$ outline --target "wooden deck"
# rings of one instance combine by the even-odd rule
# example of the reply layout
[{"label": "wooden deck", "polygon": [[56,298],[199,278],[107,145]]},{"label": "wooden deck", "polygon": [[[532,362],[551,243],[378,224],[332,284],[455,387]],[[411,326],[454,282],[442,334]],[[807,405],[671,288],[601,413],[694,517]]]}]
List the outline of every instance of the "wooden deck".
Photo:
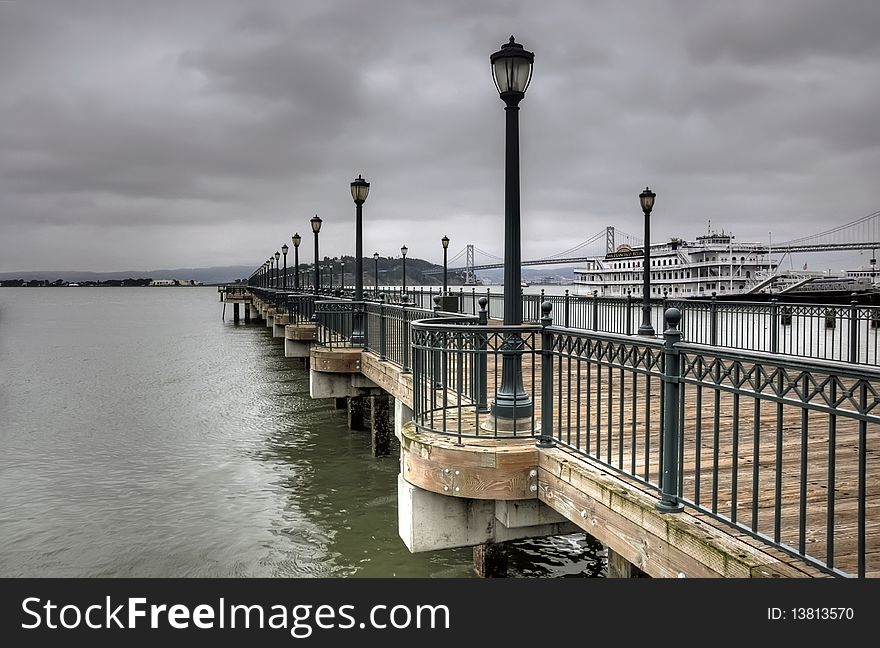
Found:
[{"label": "wooden deck", "polygon": [[[768,367],[764,377],[735,391],[722,373],[704,375],[701,384],[683,384],[682,495],[703,510],[739,524],[728,531],[759,546],[764,542],[747,535],[746,529],[768,536],[850,575],[858,574],[859,514],[859,442],[865,443],[865,572],[868,577],[880,577],[880,480],[878,476],[878,425],[872,421],[860,422],[853,405],[866,396],[841,381],[827,381],[828,376],[812,376],[812,380],[772,373],[777,367]],[[633,367],[607,360],[554,358],[553,435],[563,446],[656,486],[660,475],[662,417],[660,367]],[[425,422],[431,428],[466,437],[505,437],[531,434],[531,420],[514,432],[495,430],[488,414],[478,412],[471,397],[470,359],[463,356],[460,367],[452,357],[446,362],[446,388],[420,389],[421,403],[438,408]],[[523,385],[536,402],[534,422],[541,424],[541,371],[533,372],[532,355],[523,361]],[[487,400],[491,403],[501,380],[501,357],[489,355]],[[774,388],[789,388],[787,402],[771,400]],[[828,397],[838,404],[837,414],[822,411]],[[731,379],[748,374],[752,367],[742,366],[729,373]],[[790,388],[797,385],[801,396]]]}]

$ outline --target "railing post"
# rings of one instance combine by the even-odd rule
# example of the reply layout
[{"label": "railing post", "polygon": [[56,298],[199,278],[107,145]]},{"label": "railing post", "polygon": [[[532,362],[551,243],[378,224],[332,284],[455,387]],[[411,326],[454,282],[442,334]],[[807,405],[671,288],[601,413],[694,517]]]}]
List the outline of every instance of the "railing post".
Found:
[{"label": "railing post", "polygon": [[849,345],[849,362],[854,364],[858,362],[859,339],[858,314],[858,303],[856,294],[852,293],[849,311],[850,324]]},{"label": "railing post", "polygon": [[663,427],[662,452],[662,478],[661,499],[655,506],[660,512],[681,512],[684,507],[679,498],[679,461],[680,433],[679,416],[680,372],[681,372],[679,351],[676,345],[681,341],[681,331],[677,328],[681,318],[681,312],[675,308],[670,308],[665,313],[666,328],[664,332],[664,368],[662,379],[664,386],[663,394],[664,402],[662,423]]},{"label": "railing post", "polygon": [[626,335],[632,335],[632,320],[631,316],[632,304],[632,298],[631,291],[628,289],[626,299],[626,324],[625,329]]},{"label": "railing post", "polygon": [[569,291],[570,290],[566,289],[564,295],[564,316],[563,323],[565,328],[570,328],[570,296]]},{"label": "railing post", "polygon": [[[445,344],[441,345],[440,341],[443,334],[439,332],[434,332],[434,336],[433,343],[435,348],[432,352],[433,360],[432,364],[433,380],[434,389],[440,389],[444,386],[440,378],[441,374],[441,353],[446,354]],[[442,298],[439,294],[433,297],[433,301],[434,305],[433,310],[436,318],[441,309],[440,303]],[[428,346],[427,339],[425,346]]]},{"label": "railing post", "polygon": [[487,287],[486,292],[487,306],[486,311],[487,309],[487,320],[491,315],[491,310],[490,312],[491,302],[491,297],[490,288]]},{"label": "railing post", "polygon": [[379,309],[379,325],[380,345],[379,343],[380,360],[386,360],[387,356],[387,349],[386,334],[387,326],[385,312],[385,294],[380,292],[379,296],[380,300]]},{"label": "railing post", "polygon": [[403,329],[403,365],[401,371],[403,373],[412,373],[409,365],[411,338],[410,323],[407,317],[407,311],[406,309],[407,295],[402,293],[401,298],[402,309]]},{"label": "railing post", "polygon": [[778,299],[774,298],[770,302],[770,350],[773,354],[778,352]]},{"label": "railing post", "polygon": [[465,313],[464,302],[464,296],[463,287],[460,287],[459,292],[458,307],[457,312],[461,313]]},{"label": "railing post", "polygon": [[717,305],[716,292],[712,290],[710,304],[710,339],[709,344],[713,345],[717,345]]},{"label": "railing post", "polygon": [[[484,413],[490,412],[487,401],[487,369],[488,365],[487,356],[487,334],[481,331],[478,335],[478,340],[476,357],[477,385],[476,393],[477,395],[477,412]],[[487,297],[480,297],[479,302],[480,310],[478,316],[478,324],[483,327],[487,326],[488,318],[488,311],[487,309],[489,301]]]},{"label": "railing post", "polygon": [[476,315],[478,313],[477,308],[476,291],[475,287],[472,287],[472,313]]},{"label": "railing post", "polygon": [[549,328],[552,324],[552,319],[551,315],[552,305],[549,301],[544,301],[541,305],[542,346],[541,353],[542,360],[541,375],[542,384],[541,393],[541,428],[537,439],[536,446],[542,448],[555,447],[553,434],[553,335]]},{"label": "railing post", "polygon": [[593,293],[592,316],[593,321],[592,324],[592,329],[597,332],[598,328],[598,291],[594,289]]}]

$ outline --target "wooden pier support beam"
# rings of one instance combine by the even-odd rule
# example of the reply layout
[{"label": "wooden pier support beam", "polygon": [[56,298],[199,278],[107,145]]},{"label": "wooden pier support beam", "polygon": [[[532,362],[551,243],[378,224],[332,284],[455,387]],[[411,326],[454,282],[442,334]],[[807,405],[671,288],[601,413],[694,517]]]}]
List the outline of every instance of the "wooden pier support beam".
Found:
[{"label": "wooden pier support beam", "polygon": [[486,543],[473,546],[473,564],[474,572],[479,576],[483,578],[506,578],[508,574],[508,555],[507,546],[503,543]]},{"label": "wooden pier support beam", "polygon": [[624,578],[628,579],[635,578],[650,578],[647,574],[634,565],[608,546],[607,551],[607,578]]},{"label": "wooden pier support beam", "polygon": [[394,432],[394,414],[392,408],[392,397],[386,394],[370,396],[370,414],[371,444],[372,456],[378,457],[390,455],[391,442]]},{"label": "wooden pier support beam", "polygon": [[244,320],[245,324],[249,324],[251,321],[250,313],[251,311],[251,307],[249,304],[245,303],[243,306],[244,316]]},{"label": "wooden pier support beam", "polygon": [[240,320],[239,302],[235,302],[233,305],[233,316],[234,324],[238,324]]}]

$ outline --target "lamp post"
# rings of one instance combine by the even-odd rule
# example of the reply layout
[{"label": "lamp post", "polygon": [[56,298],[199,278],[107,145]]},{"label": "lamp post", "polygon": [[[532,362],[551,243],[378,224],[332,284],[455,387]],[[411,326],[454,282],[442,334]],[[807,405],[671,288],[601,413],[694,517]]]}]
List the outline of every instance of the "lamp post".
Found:
[{"label": "lamp post", "polygon": [[298,255],[298,250],[301,240],[299,233],[295,233],[292,237],[292,241],[294,248],[294,289],[298,291],[300,288],[299,266]]},{"label": "lamp post", "polygon": [[271,254],[267,262],[268,264],[267,288],[271,289],[273,286],[273,279],[274,281],[273,273],[274,275],[273,268],[273,260]]},{"label": "lamp post", "polygon": [[[510,41],[490,56],[493,78],[501,99],[505,104],[506,121],[505,162],[505,243],[504,266],[504,326],[517,326],[522,324],[521,254],[519,145],[519,103],[523,99],[531,78],[534,58],[534,53],[527,51],[510,36]],[[533,411],[533,402],[523,387],[521,350],[522,340],[519,334],[511,333],[505,339],[502,349],[502,384],[496,394],[492,412],[497,423],[498,419],[520,419],[531,418]]]},{"label": "lamp post", "polygon": [[281,248],[283,256],[283,264],[282,285],[282,289],[286,291],[287,275],[287,266],[286,259],[289,248],[285,243]]},{"label": "lamp post", "polygon": [[406,291],[406,256],[408,249],[405,244],[400,248],[402,256],[402,265],[403,265],[401,297],[402,300],[405,301]]},{"label": "lamp post", "polygon": [[443,293],[444,295],[448,294],[447,269],[447,253],[450,240],[446,235],[441,239],[441,243],[443,248]]},{"label": "lamp post", "polygon": [[280,267],[279,260],[281,255],[279,251],[274,252],[275,266],[275,289],[277,290],[280,286]]},{"label": "lamp post", "polygon": [[322,223],[322,219],[316,214],[310,221],[311,226],[314,236],[314,252],[315,256],[314,285],[314,293],[318,295],[320,284],[319,253],[319,247],[318,238]]},{"label": "lamp post", "polygon": [[651,322],[650,279],[650,215],[653,207],[656,194],[647,187],[639,195],[641,206],[644,213],[644,245],[642,322],[638,330],[638,335],[655,336],[655,330]]},{"label": "lamp post", "polygon": [[379,255],[376,251],[373,255],[374,263],[374,293],[373,298],[376,299],[378,298],[379,285],[378,278],[378,263]]}]

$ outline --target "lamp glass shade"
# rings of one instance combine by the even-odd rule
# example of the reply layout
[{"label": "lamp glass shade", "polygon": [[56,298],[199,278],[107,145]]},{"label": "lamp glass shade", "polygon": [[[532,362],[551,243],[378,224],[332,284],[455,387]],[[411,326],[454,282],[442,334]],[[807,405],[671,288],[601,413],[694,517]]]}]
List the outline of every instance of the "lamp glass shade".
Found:
[{"label": "lamp glass shade", "polygon": [[310,221],[313,233],[319,233],[321,228],[322,220],[318,215],[315,215]]},{"label": "lamp glass shade", "polygon": [[301,236],[297,233],[295,233],[292,237],[292,242],[295,248],[298,248],[300,244],[301,240]]},{"label": "lamp glass shade", "polygon": [[373,254],[374,261],[379,259],[379,255],[378,252],[377,252]]},{"label": "lamp glass shade", "polygon": [[441,240],[442,245],[444,249],[447,249],[449,245],[450,239],[446,236],[444,236]]},{"label": "lamp glass shade", "polygon": [[358,178],[351,182],[351,191],[352,197],[355,203],[360,204],[364,202],[367,198],[369,191],[370,184],[364,180],[360,174],[359,174]]},{"label": "lamp glass shade", "polygon": [[650,212],[652,211],[656,194],[646,187],[644,191],[639,195],[641,206],[643,212]]},{"label": "lamp glass shade", "polygon": [[277,261],[280,257],[281,255],[279,251],[276,251],[276,252],[274,255],[275,260]]},{"label": "lamp glass shade", "polygon": [[285,255],[288,253],[289,247],[285,244],[284,244],[281,249],[282,253]]},{"label": "lamp glass shade", "polygon": [[400,248],[402,256],[404,256],[405,257],[408,251],[408,250],[407,246],[404,245]]},{"label": "lamp glass shade", "polygon": [[514,37],[512,35],[509,42],[501,47],[501,49],[490,56],[490,62],[492,66],[493,77],[498,92],[503,95],[509,93],[524,94],[530,82],[534,58],[534,53],[524,50],[522,46],[514,41]]}]

